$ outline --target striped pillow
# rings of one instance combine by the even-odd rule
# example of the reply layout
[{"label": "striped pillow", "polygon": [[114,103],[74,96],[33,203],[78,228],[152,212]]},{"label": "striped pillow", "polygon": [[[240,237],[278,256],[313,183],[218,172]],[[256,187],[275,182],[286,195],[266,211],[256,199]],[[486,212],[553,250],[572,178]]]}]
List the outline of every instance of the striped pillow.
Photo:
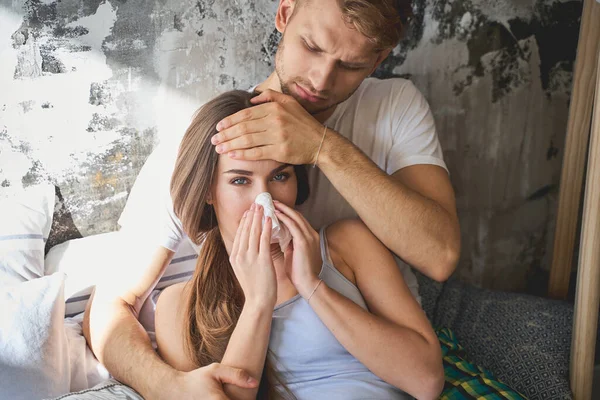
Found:
[{"label": "striped pillow", "polygon": [[0,200],[0,285],[18,283],[27,281],[44,276],[44,249],[51,227],[55,201],[55,189],[53,185],[47,184],[42,184],[23,189],[14,190],[9,194],[7,189]]},{"label": "striped pillow", "polygon": [[[113,265],[124,257],[117,251],[111,251],[118,248],[122,239],[120,231],[89,236],[84,238],[70,240],[54,247],[48,252],[45,262],[47,275],[59,271],[64,272],[67,276],[65,283],[66,317],[72,317],[84,311],[94,285],[107,279],[107,273],[110,280],[127,279],[120,275],[109,272],[108,266]],[[197,253],[188,241],[183,241],[156,287],[158,290],[173,284],[189,280],[192,275],[196,265]]]}]

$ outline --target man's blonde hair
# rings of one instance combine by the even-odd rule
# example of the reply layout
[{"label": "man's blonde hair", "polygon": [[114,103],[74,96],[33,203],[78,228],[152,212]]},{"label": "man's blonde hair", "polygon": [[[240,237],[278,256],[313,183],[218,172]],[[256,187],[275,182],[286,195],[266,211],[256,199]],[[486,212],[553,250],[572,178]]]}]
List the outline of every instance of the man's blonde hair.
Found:
[{"label": "man's blonde hair", "polygon": [[352,25],[356,30],[371,40],[377,51],[395,47],[405,33],[408,21],[412,14],[412,10],[410,0],[337,0],[341,10],[345,22]]},{"label": "man's blonde hair", "polygon": [[[375,51],[380,51],[395,47],[405,34],[410,19],[413,15],[410,0],[336,0],[342,12],[342,17],[344,21],[370,40],[375,45]],[[296,0],[296,5],[294,13],[302,7],[310,5],[313,0]]]}]

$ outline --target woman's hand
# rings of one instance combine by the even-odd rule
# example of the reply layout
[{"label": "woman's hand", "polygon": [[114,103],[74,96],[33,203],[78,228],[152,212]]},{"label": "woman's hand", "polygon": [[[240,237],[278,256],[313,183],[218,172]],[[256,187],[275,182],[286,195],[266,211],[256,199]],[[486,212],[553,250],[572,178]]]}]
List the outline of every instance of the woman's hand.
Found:
[{"label": "woman's hand", "polygon": [[229,259],[238,280],[245,296],[245,305],[254,306],[261,308],[265,307],[274,308],[277,296],[277,282],[270,249],[270,243],[272,226],[271,219],[267,218],[263,229],[262,225],[263,209],[261,205],[253,204],[250,210],[246,211],[240,222],[233,244],[232,250]]},{"label": "woman's hand", "polygon": [[313,229],[305,218],[300,213],[280,202],[274,201],[276,215],[285,225],[291,233],[292,239],[284,254],[286,273],[302,297],[307,299],[319,281],[318,275],[321,269],[322,264],[322,260],[320,252],[320,241],[319,234]]}]

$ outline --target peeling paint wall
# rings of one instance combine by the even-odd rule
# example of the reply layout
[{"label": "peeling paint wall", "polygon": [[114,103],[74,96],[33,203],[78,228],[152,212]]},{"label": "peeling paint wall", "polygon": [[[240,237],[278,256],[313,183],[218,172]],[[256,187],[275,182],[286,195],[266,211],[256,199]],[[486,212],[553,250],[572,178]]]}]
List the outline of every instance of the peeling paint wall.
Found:
[{"label": "peeling paint wall", "polygon": [[[54,182],[60,200],[55,223],[56,241],[114,230],[130,189],[144,161],[161,138],[185,129],[192,113],[203,102],[224,90],[249,87],[265,79],[273,68],[273,58],[279,38],[273,23],[278,1],[202,0],[196,1],[0,0],[0,190],[8,190],[42,181]],[[374,75],[381,77],[407,76],[423,91],[432,108],[456,194],[462,228],[463,250],[458,273],[462,279],[486,287],[539,292],[544,288],[551,251],[559,179],[576,45],[582,5],[580,1],[548,0],[527,1],[505,0],[415,0],[415,16],[410,33]]]}]

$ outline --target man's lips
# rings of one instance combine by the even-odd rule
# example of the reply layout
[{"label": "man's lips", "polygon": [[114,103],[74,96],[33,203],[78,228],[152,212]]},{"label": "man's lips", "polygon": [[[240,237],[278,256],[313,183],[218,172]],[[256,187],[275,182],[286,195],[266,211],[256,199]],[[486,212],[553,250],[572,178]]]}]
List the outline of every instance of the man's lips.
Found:
[{"label": "man's lips", "polygon": [[300,97],[306,100],[314,103],[317,102],[324,100],[323,98],[313,95],[309,92],[304,89],[299,85],[295,83],[296,89],[296,91]]}]

